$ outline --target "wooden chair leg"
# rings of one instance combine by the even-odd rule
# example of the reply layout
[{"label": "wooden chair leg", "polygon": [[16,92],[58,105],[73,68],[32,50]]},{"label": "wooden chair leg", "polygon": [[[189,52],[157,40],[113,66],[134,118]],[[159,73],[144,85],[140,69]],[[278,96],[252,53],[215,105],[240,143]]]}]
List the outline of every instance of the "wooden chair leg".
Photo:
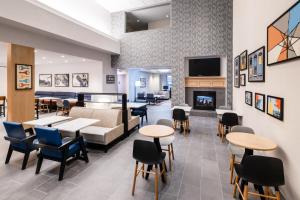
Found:
[{"label": "wooden chair leg", "polygon": [[247,182],[244,186],[243,195],[244,199],[242,200],[248,200],[248,184]]},{"label": "wooden chair leg", "polygon": [[233,198],[235,198],[237,189],[237,185],[239,181],[239,177],[237,176],[236,175],[235,180],[233,192]]},{"label": "wooden chair leg", "polygon": [[26,168],[28,161],[30,153],[31,152],[26,152],[24,156],[24,157],[22,165],[22,170],[26,169]]},{"label": "wooden chair leg", "polygon": [[171,146],[169,143],[168,148],[168,152],[169,166],[169,170],[172,171],[172,163],[171,152],[172,154],[171,150]]},{"label": "wooden chair leg", "polygon": [[8,150],[5,162],[5,164],[8,164],[10,160],[13,150],[11,145],[10,145]]},{"label": "wooden chair leg", "polygon": [[278,191],[276,191],[276,196],[277,200],[280,200],[280,192]]},{"label": "wooden chair leg", "polygon": [[170,146],[171,145],[172,159],[174,160],[174,153],[173,144],[171,142]]},{"label": "wooden chair leg", "polygon": [[142,163],[142,171],[143,169],[142,174],[143,179],[145,176],[145,171],[144,173],[145,167],[144,163],[143,165]]},{"label": "wooden chair leg", "polygon": [[43,158],[40,154],[38,157],[38,161],[36,169],[36,172],[34,173],[39,174],[42,164],[43,160]]},{"label": "wooden chair leg", "polygon": [[159,166],[155,165],[155,200],[158,200],[158,186],[159,172],[158,167]]},{"label": "wooden chair leg", "polygon": [[235,155],[233,154],[232,153],[230,160],[230,184],[231,184],[235,183],[233,181],[234,165],[235,159]]},{"label": "wooden chair leg", "polygon": [[132,189],[132,196],[134,196],[136,181],[137,175],[138,165],[138,161],[136,161],[135,169],[134,173],[134,177]]},{"label": "wooden chair leg", "polygon": [[[266,185],[264,193],[266,196],[270,196],[271,195],[270,190],[271,189],[267,186]],[[267,200],[269,200],[269,198],[264,198]]]}]

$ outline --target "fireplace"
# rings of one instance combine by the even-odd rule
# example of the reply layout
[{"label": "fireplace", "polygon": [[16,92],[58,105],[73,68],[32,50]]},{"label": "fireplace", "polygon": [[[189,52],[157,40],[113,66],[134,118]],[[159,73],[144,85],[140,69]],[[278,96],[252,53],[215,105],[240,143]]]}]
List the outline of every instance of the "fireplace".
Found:
[{"label": "fireplace", "polygon": [[215,110],[216,108],[216,92],[214,91],[193,91],[193,99],[194,103],[193,104],[193,108],[199,110]]}]

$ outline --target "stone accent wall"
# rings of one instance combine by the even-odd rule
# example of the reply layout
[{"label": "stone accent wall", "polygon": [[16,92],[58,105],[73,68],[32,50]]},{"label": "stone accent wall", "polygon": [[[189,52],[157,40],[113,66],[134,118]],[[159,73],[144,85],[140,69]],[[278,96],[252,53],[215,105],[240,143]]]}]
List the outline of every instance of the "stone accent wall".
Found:
[{"label": "stone accent wall", "polygon": [[113,66],[121,68],[136,67],[167,67],[172,67],[173,84],[172,93],[172,100],[174,104],[185,103],[185,89],[184,85],[185,81],[184,62],[184,57],[211,56],[223,56],[227,58],[227,101],[228,105],[232,105],[232,0],[173,0],[171,3],[171,24],[170,28],[159,29],[129,33],[125,33],[125,13],[121,12],[113,13],[112,18],[112,31],[113,35],[121,40],[121,52],[120,56],[113,56],[112,61]]}]

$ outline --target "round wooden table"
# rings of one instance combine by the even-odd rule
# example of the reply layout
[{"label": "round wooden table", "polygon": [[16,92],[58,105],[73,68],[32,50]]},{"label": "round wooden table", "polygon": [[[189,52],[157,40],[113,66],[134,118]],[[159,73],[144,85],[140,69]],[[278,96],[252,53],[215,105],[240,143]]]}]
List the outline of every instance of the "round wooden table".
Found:
[{"label": "round wooden table", "polygon": [[[145,136],[154,138],[154,142],[159,152],[161,153],[162,151],[160,143],[159,138],[166,137],[174,134],[174,129],[170,127],[162,125],[148,125],[139,129],[139,133]],[[153,166],[152,165],[148,165],[147,172],[150,172]],[[162,164],[160,164],[160,172],[163,169]],[[149,175],[149,173],[146,173],[146,177],[144,178],[148,179]],[[162,181],[165,182],[165,178],[162,174]]]},{"label": "round wooden table", "polygon": [[[262,151],[271,151],[276,149],[277,148],[277,144],[268,139],[258,135],[240,132],[232,132],[226,135],[226,139],[232,144],[246,149],[242,159],[241,164],[243,164],[244,159],[248,156],[249,156],[253,155],[253,151],[255,150]],[[259,191],[260,194],[264,194],[263,189],[261,186],[255,186]],[[242,180],[241,185],[241,189],[243,192],[244,184],[245,184],[243,180]],[[240,194],[240,198],[241,200],[241,196]],[[265,198],[260,198],[263,199]]]}]

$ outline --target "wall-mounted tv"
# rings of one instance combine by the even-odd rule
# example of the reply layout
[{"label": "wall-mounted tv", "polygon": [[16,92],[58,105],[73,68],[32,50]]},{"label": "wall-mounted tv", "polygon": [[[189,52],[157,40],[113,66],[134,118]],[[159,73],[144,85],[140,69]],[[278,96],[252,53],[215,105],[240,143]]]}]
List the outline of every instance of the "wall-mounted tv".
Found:
[{"label": "wall-mounted tv", "polygon": [[189,76],[220,76],[220,58],[203,58],[199,59],[190,59],[189,62]]}]

